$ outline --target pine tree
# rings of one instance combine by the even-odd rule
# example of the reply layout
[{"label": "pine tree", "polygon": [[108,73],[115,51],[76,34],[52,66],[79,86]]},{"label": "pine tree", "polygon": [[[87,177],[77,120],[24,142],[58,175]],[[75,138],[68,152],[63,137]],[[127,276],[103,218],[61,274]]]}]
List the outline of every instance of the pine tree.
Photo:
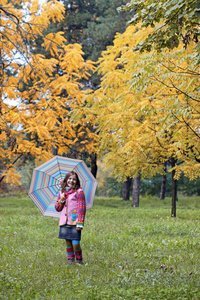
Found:
[{"label": "pine tree", "polygon": [[90,59],[96,61],[100,56],[102,51],[106,49],[107,46],[112,44],[115,36],[116,32],[124,32],[126,26],[131,14],[129,12],[125,12],[119,13],[117,10],[118,6],[124,5],[129,1],[125,0],[98,0],[100,1],[92,0],[86,1],[76,0],[72,1],[68,0],[64,2],[65,6],[65,18],[59,26],[60,30],[65,32],[65,37],[69,43],[78,43],[82,45],[85,60]]}]

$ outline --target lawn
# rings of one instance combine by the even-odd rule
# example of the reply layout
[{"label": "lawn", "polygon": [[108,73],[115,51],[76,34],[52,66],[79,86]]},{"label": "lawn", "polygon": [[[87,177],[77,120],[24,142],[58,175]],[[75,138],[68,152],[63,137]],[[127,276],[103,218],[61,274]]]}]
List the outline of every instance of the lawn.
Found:
[{"label": "lawn", "polygon": [[200,250],[200,197],[179,197],[177,204],[177,218],[170,218],[171,202],[169,198],[163,201],[153,197],[140,198],[140,208],[131,208],[131,201],[126,201],[116,198],[95,198],[94,207],[87,211],[86,220],[81,243],[83,251],[84,265],[68,265],[66,259],[65,242],[57,238],[58,232],[58,219],[49,217],[43,217],[39,210],[28,196],[0,197],[1,232],[0,295],[0,300],[24,299],[28,300],[35,299],[56,300],[89,299],[144,299],[148,300],[153,299],[200,299],[200,262],[199,258]]}]

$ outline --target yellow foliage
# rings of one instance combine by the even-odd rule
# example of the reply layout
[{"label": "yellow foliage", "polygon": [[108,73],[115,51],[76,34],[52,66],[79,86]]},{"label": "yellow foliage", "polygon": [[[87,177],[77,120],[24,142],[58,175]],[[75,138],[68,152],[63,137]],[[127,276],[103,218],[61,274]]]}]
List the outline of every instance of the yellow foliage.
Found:
[{"label": "yellow foliage", "polygon": [[119,176],[123,179],[127,176],[133,177],[140,172],[144,176],[154,176],[157,172],[163,174],[163,163],[173,157],[180,163],[175,166],[177,179],[182,170],[187,177],[194,178],[200,175],[198,168],[200,160],[199,154],[200,150],[200,99],[197,91],[199,84],[199,66],[195,62],[196,52],[195,45],[191,43],[186,51],[180,43],[178,48],[172,51],[167,50],[160,53],[153,51],[149,53],[140,53],[132,49],[139,43],[143,41],[153,29],[144,29],[139,27],[129,26],[125,33],[116,35],[113,46],[108,47],[99,60],[98,72],[103,76],[100,89],[87,96],[88,107],[84,111],[89,114],[97,117],[93,119],[94,124],[98,124],[100,154],[107,152],[104,156],[107,167],[113,167],[113,175]]},{"label": "yellow foliage", "polygon": [[[83,135],[89,141],[80,146],[80,150],[90,151],[94,150],[92,143],[92,135],[86,131],[78,136],[77,125],[75,120],[71,121],[71,111],[76,109],[77,105],[82,102],[86,92],[83,89],[81,82],[83,78],[88,78],[90,73],[95,70],[95,64],[91,61],[85,62],[82,56],[84,54],[80,45],[76,44],[72,45],[66,45],[66,41],[63,36],[64,32],[50,33],[45,36],[44,31],[49,25],[51,20],[54,22],[60,22],[64,17],[64,5],[59,1],[51,1],[41,4],[39,0],[29,1],[30,0],[15,1],[15,5],[10,1],[6,0],[2,0],[1,4],[3,8],[2,12],[0,40],[1,54],[3,61],[0,72],[1,93],[0,106],[0,154],[6,170],[1,173],[6,176],[8,182],[15,184],[19,184],[20,178],[14,169],[13,165],[23,154],[27,154],[36,157],[38,163],[48,160],[52,155],[52,147],[58,147],[59,154],[67,153],[69,147],[75,143],[77,136],[79,145]],[[50,53],[52,57],[48,60],[44,55],[38,54],[33,55],[30,50],[34,49],[36,40],[39,36],[43,41],[43,48]],[[13,107],[6,100],[15,99],[16,103]],[[60,75],[57,69],[59,67],[64,75]]]},{"label": "yellow foliage", "polygon": [[11,186],[16,185],[21,185],[20,178],[21,180],[21,175],[18,174],[14,168],[10,168],[8,169],[4,172],[3,172],[2,176],[5,176],[5,181],[11,185]]}]

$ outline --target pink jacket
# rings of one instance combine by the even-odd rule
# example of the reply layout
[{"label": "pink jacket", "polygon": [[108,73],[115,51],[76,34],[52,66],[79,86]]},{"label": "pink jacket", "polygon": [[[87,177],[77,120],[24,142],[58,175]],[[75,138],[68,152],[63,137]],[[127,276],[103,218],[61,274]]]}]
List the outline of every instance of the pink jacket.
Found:
[{"label": "pink jacket", "polygon": [[74,192],[73,193],[71,189],[69,192],[66,192],[66,199],[65,204],[62,205],[60,202],[61,196],[61,192],[59,193],[57,201],[55,205],[55,209],[58,211],[61,211],[60,220],[59,225],[61,226],[65,224],[74,225],[79,226],[77,227],[82,227],[84,226],[84,222],[86,211],[85,194],[84,196],[83,190],[80,188]]}]

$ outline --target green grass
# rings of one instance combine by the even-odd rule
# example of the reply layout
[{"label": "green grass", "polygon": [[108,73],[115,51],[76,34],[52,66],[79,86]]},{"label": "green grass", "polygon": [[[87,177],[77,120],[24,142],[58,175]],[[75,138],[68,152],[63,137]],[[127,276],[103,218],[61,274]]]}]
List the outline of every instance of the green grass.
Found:
[{"label": "green grass", "polygon": [[43,217],[40,212],[30,198],[23,195],[19,197],[0,198],[1,231],[0,300],[24,299],[28,300],[35,299],[55,300],[90,299],[172,299],[200,299],[200,274],[199,270],[200,236],[200,225],[199,221],[200,209],[200,197],[185,198],[181,197],[177,203],[177,218],[170,218],[171,202],[169,198],[163,201],[150,197],[141,199],[139,208],[132,208],[130,201],[125,201],[115,198],[110,199],[102,198],[96,198],[92,209],[87,211],[85,227],[82,233],[82,243],[84,265],[67,265],[64,241],[57,238],[58,232],[58,219],[49,217]]}]

